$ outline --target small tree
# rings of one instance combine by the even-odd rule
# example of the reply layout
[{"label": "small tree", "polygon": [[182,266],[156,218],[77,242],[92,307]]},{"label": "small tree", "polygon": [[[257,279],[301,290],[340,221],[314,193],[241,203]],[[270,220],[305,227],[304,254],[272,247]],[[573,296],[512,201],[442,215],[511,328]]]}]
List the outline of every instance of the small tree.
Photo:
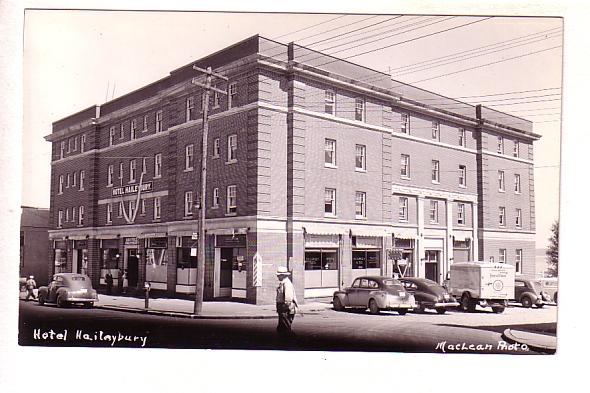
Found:
[{"label": "small tree", "polygon": [[552,225],[551,230],[552,234],[549,239],[549,244],[546,251],[548,268],[548,272],[550,276],[554,277],[558,276],[558,264],[559,242],[559,221],[555,221]]}]

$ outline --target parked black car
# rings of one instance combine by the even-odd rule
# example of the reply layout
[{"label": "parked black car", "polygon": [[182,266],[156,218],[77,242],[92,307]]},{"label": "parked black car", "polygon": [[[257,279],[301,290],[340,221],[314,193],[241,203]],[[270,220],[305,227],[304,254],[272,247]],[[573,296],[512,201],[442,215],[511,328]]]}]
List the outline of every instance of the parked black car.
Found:
[{"label": "parked black car", "polygon": [[434,309],[440,314],[444,314],[447,309],[459,306],[459,304],[454,297],[449,294],[446,289],[437,283],[429,279],[421,278],[408,277],[406,278],[400,278],[399,280],[408,292],[414,295],[416,302],[418,311],[422,312],[426,309]]},{"label": "parked black car", "polygon": [[38,290],[38,301],[41,306],[47,303],[54,303],[59,307],[66,307],[71,304],[81,304],[90,309],[94,303],[98,301],[97,291],[93,289],[90,278],[86,275],[73,273],[59,273],[54,275],[49,286],[41,286]]},{"label": "parked black car", "polygon": [[514,300],[522,304],[522,307],[529,308],[533,305],[539,308],[543,307],[545,303],[544,297],[546,300],[549,296],[543,293],[543,289],[540,282],[523,278],[515,278],[515,298]]}]

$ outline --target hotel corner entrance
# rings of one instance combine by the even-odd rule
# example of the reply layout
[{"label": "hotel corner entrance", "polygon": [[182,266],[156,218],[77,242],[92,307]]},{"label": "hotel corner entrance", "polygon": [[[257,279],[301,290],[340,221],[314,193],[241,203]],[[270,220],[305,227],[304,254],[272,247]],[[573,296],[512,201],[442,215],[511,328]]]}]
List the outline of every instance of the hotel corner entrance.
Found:
[{"label": "hotel corner entrance", "polygon": [[425,278],[429,279],[438,283],[439,283],[439,273],[440,251],[436,250],[425,250]]},{"label": "hotel corner entrance", "polygon": [[214,297],[246,298],[247,272],[246,235],[239,234],[237,235],[216,235],[214,273]]}]

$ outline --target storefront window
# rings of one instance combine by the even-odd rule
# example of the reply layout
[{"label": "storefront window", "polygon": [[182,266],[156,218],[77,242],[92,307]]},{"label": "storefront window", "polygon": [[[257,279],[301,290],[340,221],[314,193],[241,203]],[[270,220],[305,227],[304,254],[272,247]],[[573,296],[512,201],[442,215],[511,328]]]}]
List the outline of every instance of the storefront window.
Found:
[{"label": "storefront window", "polygon": [[114,269],[118,268],[118,257],[119,251],[120,250],[111,248],[109,249],[103,249],[102,251],[101,268],[104,269]]},{"label": "storefront window", "polygon": [[65,272],[67,267],[66,268],[67,263],[66,250],[64,249],[55,249],[55,256],[54,260],[55,268],[55,273],[58,273]]},{"label": "storefront window", "polygon": [[306,251],[305,256],[305,270],[338,270],[338,259],[336,250],[315,250],[313,251]]},{"label": "storefront window", "polygon": [[149,266],[162,266],[167,265],[168,261],[167,256],[167,249],[149,248],[146,251],[146,264]]},{"label": "storefront window", "polygon": [[380,252],[377,250],[354,250],[352,253],[352,269],[367,269],[380,268],[381,266],[380,259]]},{"label": "storefront window", "polygon": [[191,256],[191,248],[177,248],[177,268],[197,268],[197,255]]}]

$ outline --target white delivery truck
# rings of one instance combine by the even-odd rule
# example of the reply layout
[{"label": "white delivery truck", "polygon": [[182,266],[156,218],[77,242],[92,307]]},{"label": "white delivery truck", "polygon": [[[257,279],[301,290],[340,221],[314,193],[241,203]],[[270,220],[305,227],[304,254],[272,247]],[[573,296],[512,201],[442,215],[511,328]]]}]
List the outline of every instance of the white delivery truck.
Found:
[{"label": "white delivery truck", "polygon": [[503,312],[509,300],[514,298],[515,273],[514,266],[503,263],[475,262],[457,262],[450,265],[450,279],[448,291],[459,300],[461,310],[469,312],[473,312],[478,304],[483,307],[491,307],[494,313],[499,313]]}]

